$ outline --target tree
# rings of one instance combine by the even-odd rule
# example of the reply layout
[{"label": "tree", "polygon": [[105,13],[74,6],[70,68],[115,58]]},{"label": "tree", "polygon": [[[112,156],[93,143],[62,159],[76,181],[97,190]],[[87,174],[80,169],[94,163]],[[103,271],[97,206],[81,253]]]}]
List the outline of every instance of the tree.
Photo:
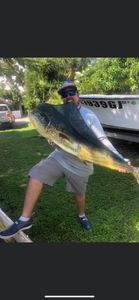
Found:
[{"label": "tree", "polygon": [[9,86],[9,91],[4,87],[1,92],[3,96],[11,99],[16,102],[23,103],[27,109],[31,109],[35,106],[41,102],[48,101],[49,98],[53,99],[54,95],[57,99],[55,92],[58,88],[61,81],[68,79],[73,80],[77,71],[82,72],[91,62],[93,58],[71,58],[67,57],[63,58],[30,58],[24,57],[20,58],[16,57],[17,58],[0,58],[0,76],[5,79],[5,86]]},{"label": "tree", "polygon": [[[6,97],[11,99],[16,102],[22,102],[22,98],[24,83],[24,67],[20,65],[19,66],[18,60],[17,60],[14,58],[1,58],[0,61],[0,77],[6,80],[3,80],[2,91],[3,89],[3,97]],[[5,88],[8,87],[8,89]]]},{"label": "tree", "polygon": [[139,58],[98,58],[95,64],[93,64],[84,70],[81,74],[77,74],[75,79],[79,86],[81,93],[100,93],[104,94],[121,93],[137,93],[139,86]]},{"label": "tree", "polygon": [[84,59],[80,58],[26,58],[24,59],[25,73],[25,97],[24,104],[26,108],[31,109],[39,103],[46,101],[51,97],[52,99],[52,94],[57,90],[61,81],[68,79],[73,80],[75,75],[76,71],[80,69],[83,70],[87,66],[90,61],[89,57]]}]

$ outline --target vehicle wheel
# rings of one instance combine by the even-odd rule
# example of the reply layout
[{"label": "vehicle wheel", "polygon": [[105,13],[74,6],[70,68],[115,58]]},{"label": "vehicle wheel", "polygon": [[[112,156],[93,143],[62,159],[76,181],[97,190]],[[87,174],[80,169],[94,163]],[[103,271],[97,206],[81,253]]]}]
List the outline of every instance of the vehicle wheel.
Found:
[{"label": "vehicle wheel", "polygon": [[13,129],[13,124],[11,123],[6,127],[9,129]]}]

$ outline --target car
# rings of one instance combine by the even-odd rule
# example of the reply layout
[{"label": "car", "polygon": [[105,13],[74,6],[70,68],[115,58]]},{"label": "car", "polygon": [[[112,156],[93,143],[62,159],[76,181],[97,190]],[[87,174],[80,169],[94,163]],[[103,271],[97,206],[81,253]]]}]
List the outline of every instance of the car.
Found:
[{"label": "car", "polygon": [[15,121],[15,116],[13,114],[11,110],[7,104],[0,104],[0,127],[2,127],[2,129],[5,128],[13,128]]}]

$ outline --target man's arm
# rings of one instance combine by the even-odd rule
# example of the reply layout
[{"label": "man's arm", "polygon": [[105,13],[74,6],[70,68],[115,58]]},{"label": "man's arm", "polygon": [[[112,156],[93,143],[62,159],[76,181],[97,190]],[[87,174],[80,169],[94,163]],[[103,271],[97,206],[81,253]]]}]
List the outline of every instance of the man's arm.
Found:
[{"label": "man's arm", "polygon": [[[109,149],[113,152],[117,154],[118,156],[122,158],[130,165],[131,165],[131,163],[129,159],[122,157],[124,156],[117,151],[117,150],[112,144],[107,137],[101,124],[99,120],[96,115],[95,118],[93,115],[93,121],[90,126],[91,130],[95,133],[99,140]],[[124,169],[120,168],[119,171],[120,172],[127,172]]]}]

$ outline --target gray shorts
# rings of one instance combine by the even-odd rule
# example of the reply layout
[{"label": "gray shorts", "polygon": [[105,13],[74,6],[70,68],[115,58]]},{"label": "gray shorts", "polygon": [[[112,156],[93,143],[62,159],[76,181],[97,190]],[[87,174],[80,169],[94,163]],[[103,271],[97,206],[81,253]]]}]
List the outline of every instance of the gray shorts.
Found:
[{"label": "gray shorts", "polygon": [[61,177],[64,177],[66,181],[66,191],[71,192],[82,195],[85,195],[88,180],[89,176],[87,177],[82,177],[75,174],[69,171],[62,166],[58,161],[51,157],[42,160],[37,164],[31,168],[28,175],[33,178],[43,183],[48,185],[53,186],[56,181]]}]

